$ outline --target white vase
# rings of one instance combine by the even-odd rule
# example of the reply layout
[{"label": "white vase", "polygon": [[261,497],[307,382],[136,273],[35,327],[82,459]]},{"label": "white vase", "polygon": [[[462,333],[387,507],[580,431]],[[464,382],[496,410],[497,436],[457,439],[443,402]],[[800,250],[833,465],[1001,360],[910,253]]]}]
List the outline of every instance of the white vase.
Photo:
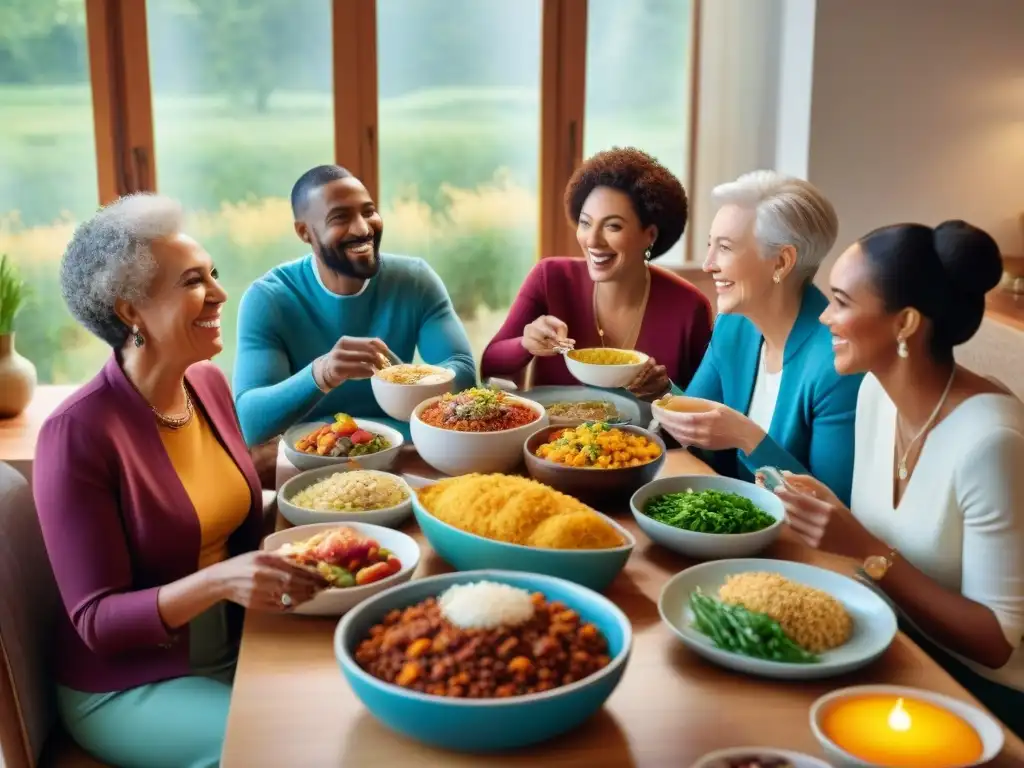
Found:
[{"label": "white vase", "polygon": [[37,373],[34,364],[16,351],[14,341],[15,333],[0,334],[0,418],[12,418],[22,413],[31,401],[37,382]]}]

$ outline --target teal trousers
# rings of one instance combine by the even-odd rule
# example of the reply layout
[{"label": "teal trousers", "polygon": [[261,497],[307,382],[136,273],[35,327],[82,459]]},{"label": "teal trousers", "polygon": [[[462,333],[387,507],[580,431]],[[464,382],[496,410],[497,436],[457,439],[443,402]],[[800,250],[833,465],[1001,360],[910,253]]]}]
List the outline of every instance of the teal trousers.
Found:
[{"label": "teal trousers", "polygon": [[117,768],[216,768],[220,762],[229,708],[236,655],[235,649],[228,640],[226,617],[221,604],[193,620],[190,660],[194,675],[153,683],[122,691],[100,693],[84,692],[61,686],[57,688],[58,712],[67,731],[77,744],[97,759]]}]

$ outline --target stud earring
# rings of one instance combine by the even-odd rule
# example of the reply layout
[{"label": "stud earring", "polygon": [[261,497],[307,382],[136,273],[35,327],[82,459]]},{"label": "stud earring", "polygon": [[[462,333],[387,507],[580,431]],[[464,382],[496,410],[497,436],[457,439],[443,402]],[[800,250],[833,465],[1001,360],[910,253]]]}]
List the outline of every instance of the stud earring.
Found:
[{"label": "stud earring", "polygon": [[650,246],[645,250],[644,255],[644,257],[645,261],[649,262],[652,258],[652,250]]},{"label": "stud earring", "polygon": [[905,359],[909,358],[909,350],[906,341],[902,338],[898,338],[897,354],[900,358]]},{"label": "stud earring", "polygon": [[144,345],[145,341],[144,337],[139,328],[137,324],[132,326],[131,333],[133,338],[133,342],[136,347],[140,347]]},{"label": "stud earring", "polygon": [[779,273],[775,272],[772,279],[775,284],[780,284],[781,282],[781,277]]}]

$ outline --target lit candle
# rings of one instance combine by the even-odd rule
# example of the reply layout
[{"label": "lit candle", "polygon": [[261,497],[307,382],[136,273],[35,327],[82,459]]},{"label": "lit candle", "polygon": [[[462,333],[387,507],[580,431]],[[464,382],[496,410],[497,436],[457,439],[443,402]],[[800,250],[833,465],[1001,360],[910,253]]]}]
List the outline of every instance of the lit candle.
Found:
[{"label": "lit candle", "polygon": [[894,698],[890,695],[864,695],[837,701],[825,713],[821,723],[825,735],[839,747],[860,760],[889,768],[940,768],[970,764],[979,760],[983,753],[983,745],[979,735],[972,726],[959,716],[940,706],[923,700]]}]

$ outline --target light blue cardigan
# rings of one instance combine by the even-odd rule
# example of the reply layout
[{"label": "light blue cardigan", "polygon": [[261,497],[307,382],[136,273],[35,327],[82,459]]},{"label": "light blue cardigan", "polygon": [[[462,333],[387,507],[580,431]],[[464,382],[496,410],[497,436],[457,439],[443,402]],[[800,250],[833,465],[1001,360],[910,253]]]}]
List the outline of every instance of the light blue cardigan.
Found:
[{"label": "light blue cardigan", "polygon": [[[739,478],[750,480],[757,468],[768,465],[799,474],[811,474],[831,488],[846,505],[850,500],[854,451],[856,403],[862,375],[842,376],[835,371],[830,332],[818,320],[827,305],[826,297],[809,282],[798,315],[785,345],[780,390],[768,434],[751,454],[738,450],[730,452],[735,456],[735,473]],[[739,315],[720,315],[716,321],[709,347],[685,394],[720,402],[744,414],[748,412],[758,367],[763,336],[751,321]],[[717,454],[711,462],[718,468],[723,464]]]}]

